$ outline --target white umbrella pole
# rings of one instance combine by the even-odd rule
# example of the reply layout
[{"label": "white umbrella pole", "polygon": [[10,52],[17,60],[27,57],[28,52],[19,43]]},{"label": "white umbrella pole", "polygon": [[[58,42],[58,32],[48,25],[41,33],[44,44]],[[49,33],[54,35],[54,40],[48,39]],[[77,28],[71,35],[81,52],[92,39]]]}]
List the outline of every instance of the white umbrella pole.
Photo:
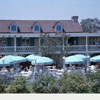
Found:
[{"label": "white umbrella pole", "polygon": [[63,68],[65,72],[66,70],[65,61],[65,57],[63,57]]},{"label": "white umbrella pole", "polygon": [[36,79],[37,75],[37,67],[36,60],[35,58],[35,63],[34,74],[34,79]]},{"label": "white umbrella pole", "polygon": [[90,61],[90,57],[91,56],[87,55],[86,64],[86,76],[88,72],[87,73],[87,69],[88,69],[90,64],[89,59]]}]

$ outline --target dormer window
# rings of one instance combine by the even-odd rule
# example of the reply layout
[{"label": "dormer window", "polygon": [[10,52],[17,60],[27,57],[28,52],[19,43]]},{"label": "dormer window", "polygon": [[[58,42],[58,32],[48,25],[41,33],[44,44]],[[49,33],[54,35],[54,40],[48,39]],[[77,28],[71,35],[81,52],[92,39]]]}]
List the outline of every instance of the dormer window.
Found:
[{"label": "dormer window", "polygon": [[16,24],[11,24],[10,29],[11,32],[17,32],[18,28]]},{"label": "dormer window", "polygon": [[61,24],[57,24],[56,27],[56,32],[62,32],[62,25]]},{"label": "dormer window", "polygon": [[39,24],[35,24],[33,28],[33,31],[36,32],[40,32],[40,25]]}]

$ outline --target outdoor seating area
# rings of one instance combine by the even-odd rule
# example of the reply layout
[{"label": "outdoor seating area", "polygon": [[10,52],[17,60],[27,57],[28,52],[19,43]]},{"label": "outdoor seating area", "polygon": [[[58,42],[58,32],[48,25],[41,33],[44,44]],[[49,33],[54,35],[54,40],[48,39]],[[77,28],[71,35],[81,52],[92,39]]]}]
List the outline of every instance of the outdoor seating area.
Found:
[{"label": "outdoor seating area", "polygon": [[[100,56],[91,57],[90,59],[87,59],[87,56],[79,54],[66,57],[65,57],[64,61],[63,68],[59,69],[58,70],[54,64],[54,60],[50,58],[32,54],[33,55],[29,55],[26,57],[17,56],[7,55],[9,56],[4,56],[4,57],[0,59],[0,75],[7,81],[13,80],[17,78],[15,77],[21,76],[25,77],[27,82],[32,82],[36,79],[43,74],[49,74],[53,76],[56,80],[58,80],[63,76],[64,72],[73,72],[82,73],[80,74],[85,75],[87,71],[95,72],[99,69],[98,68],[100,60]],[[19,64],[22,62],[24,62],[27,61],[31,62],[31,65],[29,66],[24,67]],[[96,66],[90,64],[92,62],[96,63]],[[89,62],[89,66],[88,67],[88,62]]]},{"label": "outdoor seating area", "polygon": [[44,71],[41,69],[38,71],[37,72],[35,67],[34,70],[31,70],[29,67],[28,71],[22,70],[20,72],[18,67],[16,70],[13,68],[10,69],[10,71],[5,67],[3,67],[0,72],[0,76],[5,77],[3,78],[7,81],[16,79],[16,77],[21,76],[25,77],[28,82],[32,82],[33,81],[39,76],[43,73],[45,74],[49,74],[55,77],[55,79],[60,79],[63,74],[64,71],[63,70],[53,69],[47,69]]}]

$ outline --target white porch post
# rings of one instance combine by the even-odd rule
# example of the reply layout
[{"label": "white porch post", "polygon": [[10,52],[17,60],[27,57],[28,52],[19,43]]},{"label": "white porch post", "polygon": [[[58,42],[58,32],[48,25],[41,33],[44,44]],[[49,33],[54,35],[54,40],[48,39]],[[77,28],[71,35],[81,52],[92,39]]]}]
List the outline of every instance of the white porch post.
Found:
[{"label": "white porch post", "polygon": [[63,51],[64,49],[64,45],[65,47],[64,42],[64,36],[63,39]]},{"label": "white porch post", "polygon": [[14,55],[16,55],[16,36],[14,36]]},{"label": "white porch post", "polygon": [[39,38],[39,48],[40,46],[40,36]]},{"label": "white porch post", "polygon": [[86,36],[86,57],[87,55],[86,64],[86,76],[87,74],[87,69],[89,65],[89,57],[90,59],[88,52],[88,36]]},{"label": "white porch post", "polygon": [[43,55],[42,54],[40,51],[41,42],[40,41],[40,36],[39,38],[39,55]]},{"label": "white porch post", "polygon": [[65,65],[65,55],[63,58],[63,65],[64,73],[67,69]]},{"label": "white porch post", "polygon": [[88,57],[88,37],[86,35],[86,54]]}]

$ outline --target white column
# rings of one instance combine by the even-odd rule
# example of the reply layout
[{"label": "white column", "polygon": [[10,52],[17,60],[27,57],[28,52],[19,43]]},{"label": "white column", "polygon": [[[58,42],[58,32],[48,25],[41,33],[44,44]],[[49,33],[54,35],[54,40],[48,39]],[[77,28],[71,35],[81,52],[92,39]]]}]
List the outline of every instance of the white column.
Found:
[{"label": "white column", "polygon": [[40,46],[40,36],[39,38],[39,48]]},{"label": "white column", "polygon": [[65,55],[63,58],[63,65],[64,73],[67,69],[65,65]]},{"label": "white column", "polygon": [[63,51],[64,49],[64,45],[65,47],[64,42],[64,36],[63,39]]},{"label": "white column", "polygon": [[16,55],[16,35],[14,38],[14,55]]},{"label": "white column", "polygon": [[[41,42],[40,41],[40,36],[39,38],[39,51],[40,51]],[[41,54],[43,53],[39,52],[39,55],[43,55]]]},{"label": "white column", "polygon": [[86,76],[87,74],[87,69],[89,65],[89,64],[90,60],[89,62],[90,58],[89,60],[90,56],[89,58],[88,47],[88,36],[86,36],[86,57],[87,55],[86,64]]},{"label": "white column", "polygon": [[86,54],[88,57],[88,37],[86,35]]}]

